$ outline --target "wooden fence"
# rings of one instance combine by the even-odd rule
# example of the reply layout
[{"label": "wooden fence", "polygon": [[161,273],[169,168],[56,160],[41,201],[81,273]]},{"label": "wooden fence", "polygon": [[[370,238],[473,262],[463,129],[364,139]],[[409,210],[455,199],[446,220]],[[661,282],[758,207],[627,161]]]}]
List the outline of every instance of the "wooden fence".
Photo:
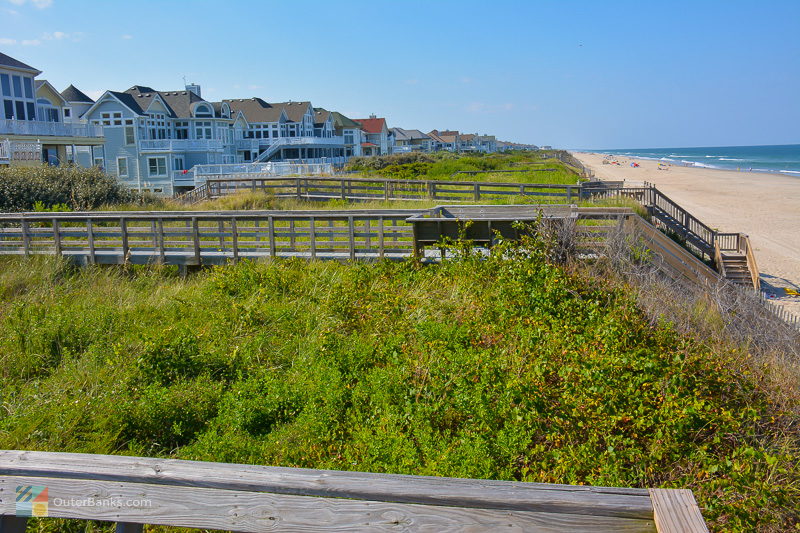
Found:
[{"label": "wooden fence", "polygon": [[23,533],[28,516],[33,516],[117,522],[117,532],[140,533],[144,524],[249,532],[278,531],[435,531],[618,532],[698,533],[708,531],[691,490],[596,487],[285,468],[119,456],[16,451],[0,451],[0,532]]},{"label": "wooden fence", "polygon": [[[554,203],[562,202],[569,203],[589,196],[590,192],[583,194],[581,184],[546,184],[460,181],[416,180],[339,177],[298,177],[242,176],[235,178],[208,178],[203,189],[206,200],[247,191],[266,191],[277,197],[317,200],[340,199],[350,201],[379,200],[427,200],[457,202],[478,202],[483,200],[516,197],[554,198]],[[192,201],[199,199],[199,194],[191,196]]]}]

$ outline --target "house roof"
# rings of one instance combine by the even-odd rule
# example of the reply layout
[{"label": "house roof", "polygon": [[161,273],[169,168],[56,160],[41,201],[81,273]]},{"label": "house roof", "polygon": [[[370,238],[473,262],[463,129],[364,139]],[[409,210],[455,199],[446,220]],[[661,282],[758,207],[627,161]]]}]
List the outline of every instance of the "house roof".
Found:
[{"label": "house roof", "polygon": [[366,132],[375,134],[383,132],[384,127],[388,129],[385,118],[369,118],[365,119],[354,119],[361,124],[361,129]]},{"label": "house roof", "polygon": [[91,98],[71,84],[71,85],[61,92],[61,96],[68,102],[95,103]]},{"label": "house roof", "polygon": [[288,102],[282,102],[269,104],[275,107],[282,108],[285,110],[288,119],[293,122],[302,122],[303,118],[308,110],[309,106],[311,105],[309,101],[297,102],[290,101]]},{"label": "house roof", "polygon": [[242,99],[224,100],[230,107],[233,115],[241,111],[247,121],[251,123],[279,122],[283,109],[270,104],[259,98],[252,98],[248,99]]},{"label": "house roof", "polygon": [[125,92],[109,91],[107,92],[118,99],[121,103],[129,108],[138,115],[143,115],[144,111],[140,104],[131,94]]},{"label": "house roof", "polygon": [[0,52],[0,66],[7,67],[19,70],[23,70],[28,71],[36,75],[40,74],[42,72],[37,69],[18,60]]},{"label": "house roof", "polygon": [[[170,113],[171,118],[193,118],[193,112],[194,104],[200,102],[206,102],[203,98],[190,91],[185,90],[181,91],[155,91],[149,87],[136,85],[124,92],[135,98],[142,109],[146,110],[149,106],[151,101],[156,95],[160,96],[166,105]],[[213,105],[207,102],[214,112]]]},{"label": "house roof", "polygon": [[437,142],[445,143],[447,142],[438,135],[438,131],[437,130],[433,130],[427,134],[430,138]]},{"label": "house roof", "polygon": [[331,112],[326,110],[323,108],[314,108],[314,121],[315,125],[323,125],[331,116]]},{"label": "house roof", "polygon": [[338,112],[334,111],[331,114],[333,119],[334,127],[337,128],[345,128],[350,129],[361,128],[361,125],[353,120]]},{"label": "house roof", "polygon": [[463,134],[461,135],[460,136],[460,140],[463,141],[471,141],[477,136],[474,134]]},{"label": "house roof", "polygon": [[430,139],[430,137],[419,130],[408,130],[401,128],[394,127],[396,128],[391,128],[391,130],[394,134],[396,139],[401,140],[407,140]]}]

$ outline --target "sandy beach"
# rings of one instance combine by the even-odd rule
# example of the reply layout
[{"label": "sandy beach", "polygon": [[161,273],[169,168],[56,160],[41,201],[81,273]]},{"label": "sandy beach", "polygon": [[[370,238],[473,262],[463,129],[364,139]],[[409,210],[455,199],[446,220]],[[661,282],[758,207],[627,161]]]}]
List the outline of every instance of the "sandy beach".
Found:
[{"label": "sandy beach", "polygon": [[[762,281],[762,289],[776,297],[775,301],[784,305],[795,314],[800,315],[800,298],[786,296],[784,288],[800,289],[800,178],[775,174],[741,171],[733,171],[671,165],[659,170],[659,161],[589,153],[574,152],[573,155],[594,171],[597,178],[638,183],[646,181],[655,184],[661,191],[709,226],[725,232],[740,232],[748,234],[754,247]],[[620,165],[602,164],[605,157],[617,161]],[[630,167],[634,160],[640,167]]]}]

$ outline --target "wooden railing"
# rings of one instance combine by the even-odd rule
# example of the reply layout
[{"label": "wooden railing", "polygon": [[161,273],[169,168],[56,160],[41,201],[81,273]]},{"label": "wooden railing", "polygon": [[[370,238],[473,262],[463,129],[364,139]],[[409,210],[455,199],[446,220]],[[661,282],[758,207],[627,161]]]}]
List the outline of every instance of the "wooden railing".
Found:
[{"label": "wooden railing", "polygon": [[538,532],[561,531],[695,533],[708,531],[691,490],[598,487],[302,469],[118,456],[15,451],[0,451],[0,530],[4,533],[23,533],[28,516],[117,522],[117,532],[140,533],[144,524],[250,532],[270,531],[454,531],[492,532],[501,530]]},{"label": "wooden railing", "polygon": [[562,199],[568,204],[590,193],[582,193],[581,185],[514,183],[421,180],[408,180],[341,177],[283,177],[243,175],[235,178],[216,178],[209,176],[206,182],[209,188],[209,199],[246,191],[267,191],[278,197],[293,197],[302,199],[383,200],[430,200],[459,202],[464,201],[477,201],[515,196],[546,197]]}]

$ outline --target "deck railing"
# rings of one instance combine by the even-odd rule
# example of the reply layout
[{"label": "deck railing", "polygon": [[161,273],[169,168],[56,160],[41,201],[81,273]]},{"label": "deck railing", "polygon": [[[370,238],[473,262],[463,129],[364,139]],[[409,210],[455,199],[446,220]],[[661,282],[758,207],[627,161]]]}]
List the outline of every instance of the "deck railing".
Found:
[{"label": "deck railing", "polygon": [[257,533],[270,530],[306,532],[317,531],[435,531],[439,532],[560,531],[695,533],[708,532],[691,490],[600,487],[304,469],[118,456],[16,451],[0,451],[0,496],[0,532],[23,533],[28,516],[117,522],[117,532],[140,533],[144,524]]},{"label": "deck railing", "polygon": [[44,136],[75,137],[99,138],[104,136],[103,127],[98,125],[90,124],[38,121],[19,120],[11,119],[0,119],[0,135],[21,135]]}]

